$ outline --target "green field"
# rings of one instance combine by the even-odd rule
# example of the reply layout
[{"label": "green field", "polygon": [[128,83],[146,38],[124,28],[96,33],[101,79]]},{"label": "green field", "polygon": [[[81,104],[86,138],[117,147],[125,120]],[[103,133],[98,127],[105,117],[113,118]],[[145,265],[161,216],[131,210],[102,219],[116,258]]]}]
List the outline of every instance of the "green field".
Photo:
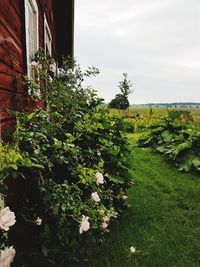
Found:
[{"label": "green field", "polygon": [[[108,235],[107,240],[100,249],[93,248],[94,252],[93,258],[87,259],[78,266],[91,267],[200,267],[200,211],[199,207],[200,199],[200,186],[199,177],[195,174],[190,174],[180,173],[175,167],[168,163],[159,155],[151,151],[151,149],[133,148],[133,156],[132,169],[134,185],[129,191],[129,209],[119,221],[113,225],[112,229]],[[136,253],[130,254],[130,246],[136,247]]]},{"label": "green field", "polygon": [[[147,129],[152,123],[156,121],[162,117],[164,117],[168,116],[168,111],[173,111],[180,110],[178,107],[177,109],[176,109],[160,107],[155,107],[151,108],[147,106],[143,107],[139,106],[137,107],[132,107],[126,110],[110,109],[110,113],[116,115],[123,117],[125,121],[131,125],[132,130],[127,131],[130,132],[142,132],[147,131]],[[192,116],[193,123],[197,126],[199,127],[200,125],[200,108],[182,108],[183,111],[189,111]],[[135,118],[136,113],[138,113],[142,115],[142,119],[138,121]]]},{"label": "green field", "polygon": [[[186,110],[190,111],[192,116],[193,116],[194,120],[198,120],[199,122],[200,112],[200,108],[194,108],[196,107],[190,108],[172,108],[156,107],[152,107],[152,117],[153,119],[157,119],[161,117],[162,116],[166,116],[168,115],[168,111],[175,110]],[[112,114],[115,114],[121,116],[128,116],[132,117],[135,116],[136,113],[140,113],[144,118],[146,120],[148,120],[150,117],[150,107],[147,106],[143,107],[139,106],[137,107],[131,107],[125,111],[116,109],[112,109],[110,110]]]}]

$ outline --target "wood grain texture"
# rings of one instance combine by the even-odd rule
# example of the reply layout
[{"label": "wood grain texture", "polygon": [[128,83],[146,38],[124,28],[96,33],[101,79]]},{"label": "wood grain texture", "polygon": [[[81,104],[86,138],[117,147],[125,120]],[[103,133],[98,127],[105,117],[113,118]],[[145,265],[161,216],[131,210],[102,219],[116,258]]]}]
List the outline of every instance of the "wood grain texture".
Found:
[{"label": "wood grain texture", "polygon": [[[3,38],[10,39],[15,43],[16,47],[21,46],[22,40],[22,26],[21,19],[18,15],[13,7],[7,2],[6,2],[1,10],[0,17],[0,21],[1,31],[3,34]],[[2,1],[4,0],[0,0]]]},{"label": "wood grain texture", "polygon": [[[25,28],[25,13],[23,0],[0,0],[0,109],[8,109],[21,111],[30,110],[34,110],[40,108],[45,108],[45,104],[42,102],[35,102],[34,99],[26,94],[26,90],[21,84],[17,83],[17,78],[19,74],[26,74],[26,51]],[[61,32],[62,38],[65,38],[68,33],[65,28],[61,28],[59,24],[56,24],[56,19],[58,19],[58,15],[55,11],[55,1],[56,1],[57,11],[65,14],[69,14],[64,10],[69,6],[61,3],[67,3],[63,0],[36,0],[38,5],[39,17],[39,46],[44,48],[44,15],[45,13],[52,37],[52,53],[53,57],[58,58],[58,53],[63,54],[63,50],[58,50],[58,46],[57,42],[63,42],[63,39],[57,39],[57,32]],[[2,119],[2,127],[11,127],[14,123],[13,117],[4,112],[5,113],[1,113]],[[69,38],[68,38],[68,43],[73,41]],[[65,22],[67,23],[67,17]],[[64,46],[66,45],[64,41]]]}]

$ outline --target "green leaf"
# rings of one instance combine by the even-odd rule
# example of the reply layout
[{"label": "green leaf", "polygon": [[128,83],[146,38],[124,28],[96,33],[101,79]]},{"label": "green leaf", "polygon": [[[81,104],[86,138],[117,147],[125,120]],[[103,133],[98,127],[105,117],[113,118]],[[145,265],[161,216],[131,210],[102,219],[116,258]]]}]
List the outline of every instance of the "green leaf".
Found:
[{"label": "green leaf", "polygon": [[35,113],[34,111],[32,114],[31,112],[28,116],[28,120],[30,120],[34,117]]},{"label": "green leaf", "polygon": [[191,141],[187,141],[177,146],[176,147],[176,154],[178,154],[182,151],[184,150],[192,147],[192,142]]},{"label": "green leaf", "polygon": [[48,255],[48,251],[49,252],[47,247],[43,245],[42,248],[42,252],[45,257],[49,256]]},{"label": "green leaf", "polygon": [[19,169],[17,168],[19,167],[15,164],[10,164],[9,167],[15,170]]},{"label": "green leaf", "polygon": [[193,159],[195,160],[192,161],[192,164],[195,165],[193,166],[197,168],[200,167],[200,159],[197,157]]},{"label": "green leaf", "polygon": [[62,141],[59,140],[55,138],[53,138],[55,145],[58,149],[62,147]]},{"label": "green leaf", "polygon": [[102,161],[98,163],[98,165],[101,169],[104,165],[104,162]]},{"label": "green leaf", "polygon": [[109,181],[113,182],[117,184],[123,184],[124,182],[123,178],[122,178],[118,176],[114,176],[110,175],[106,177],[110,180]]}]

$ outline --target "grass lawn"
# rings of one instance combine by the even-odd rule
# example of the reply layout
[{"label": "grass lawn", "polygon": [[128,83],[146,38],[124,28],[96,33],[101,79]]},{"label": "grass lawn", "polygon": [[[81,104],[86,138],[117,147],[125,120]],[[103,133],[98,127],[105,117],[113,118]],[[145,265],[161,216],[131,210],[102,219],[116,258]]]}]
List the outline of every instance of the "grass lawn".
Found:
[{"label": "grass lawn", "polygon": [[[173,166],[164,160],[160,155],[156,154],[149,149],[133,148],[133,170],[134,184],[129,191],[129,202],[131,206],[117,224],[113,225],[112,230],[107,236],[107,240],[99,250],[92,264],[85,263],[80,266],[105,267],[200,267],[200,179],[197,175],[181,173]],[[131,254],[129,249],[133,245],[136,249],[136,253]]]}]

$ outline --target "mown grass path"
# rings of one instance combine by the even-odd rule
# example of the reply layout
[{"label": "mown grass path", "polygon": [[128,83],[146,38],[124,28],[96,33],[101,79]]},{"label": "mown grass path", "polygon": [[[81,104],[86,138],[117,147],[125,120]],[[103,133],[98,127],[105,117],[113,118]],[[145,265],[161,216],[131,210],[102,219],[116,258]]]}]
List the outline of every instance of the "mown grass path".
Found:
[{"label": "mown grass path", "polygon": [[[109,234],[108,239],[100,250],[92,266],[99,267],[200,267],[200,177],[194,174],[189,174],[181,173],[173,166],[165,161],[160,155],[156,154],[149,149],[133,148],[133,170],[134,184],[129,191],[129,202],[131,206],[121,220],[115,225]],[[134,255],[130,253],[130,246],[134,246],[137,251]]]}]

